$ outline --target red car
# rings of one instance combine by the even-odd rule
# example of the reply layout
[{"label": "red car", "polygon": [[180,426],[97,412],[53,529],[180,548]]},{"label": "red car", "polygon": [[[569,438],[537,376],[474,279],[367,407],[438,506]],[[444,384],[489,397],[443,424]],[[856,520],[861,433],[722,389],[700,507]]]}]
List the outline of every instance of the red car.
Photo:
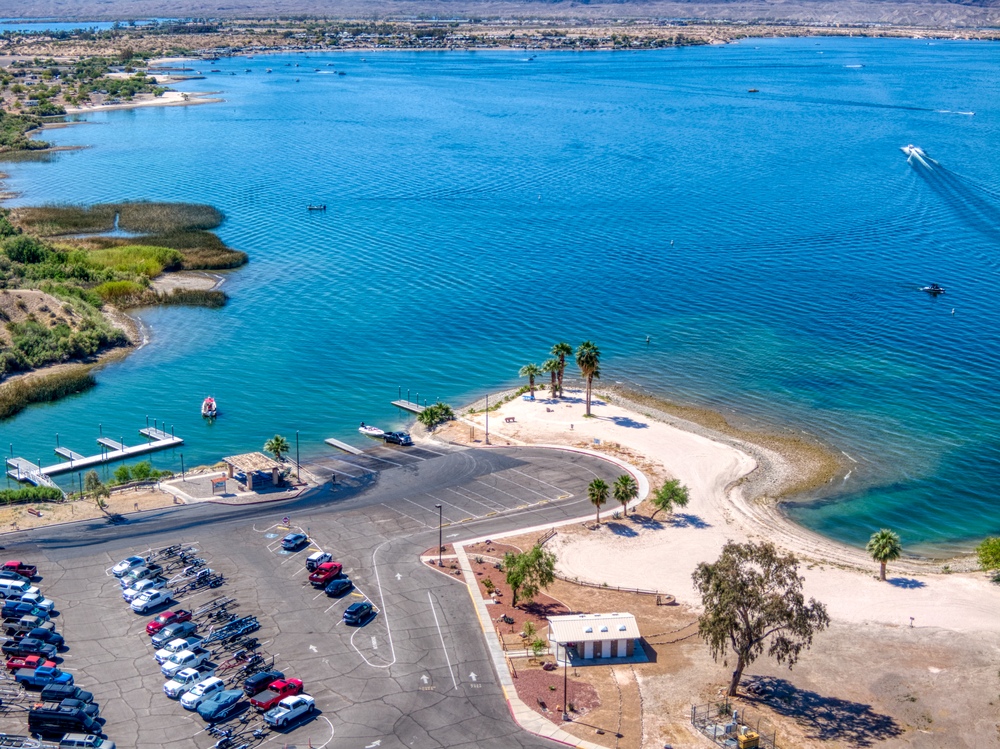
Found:
[{"label": "red car", "polygon": [[49,661],[40,656],[34,655],[10,658],[6,663],[6,668],[12,672],[21,669],[35,669],[41,667],[55,668],[57,664],[53,661]]},{"label": "red car", "polygon": [[33,565],[29,565],[19,561],[7,561],[3,567],[4,570],[16,573],[30,580],[37,575],[37,567]]},{"label": "red car", "polygon": [[192,617],[192,612],[185,610],[178,610],[176,611],[165,611],[147,624],[146,629],[147,634],[151,636],[156,634],[165,627],[172,624],[189,621]]},{"label": "red car", "polygon": [[314,572],[309,576],[309,580],[313,585],[322,587],[341,574],[342,570],[342,564],[335,562],[324,562],[318,566]]}]

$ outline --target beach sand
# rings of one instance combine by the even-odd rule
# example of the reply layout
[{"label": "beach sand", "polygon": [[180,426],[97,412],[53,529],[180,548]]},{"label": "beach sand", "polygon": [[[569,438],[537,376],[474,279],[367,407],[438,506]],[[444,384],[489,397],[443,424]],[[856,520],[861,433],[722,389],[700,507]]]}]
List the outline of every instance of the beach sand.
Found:
[{"label": "beach sand", "polygon": [[[806,594],[826,603],[833,621],[851,624],[873,623],[908,627],[912,624],[966,632],[1000,632],[1000,586],[992,585],[982,572],[943,574],[941,562],[908,558],[888,566],[888,583],[877,580],[878,566],[860,549],[849,548],[792,523],[779,512],[773,499],[795,487],[813,485],[830,470],[820,458],[789,453],[766,438],[755,444],[670,415],[671,424],[650,417],[642,406],[627,408],[619,395],[595,399],[592,418],[584,418],[583,392],[567,389],[565,399],[511,400],[489,415],[491,443],[497,444],[506,436],[514,444],[566,445],[619,455],[649,474],[653,485],[667,476],[677,478],[690,489],[690,504],[671,518],[660,512],[653,523],[622,519],[610,523],[615,506],[604,506],[601,529],[593,532],[576,527],[559,533],[550,543],[562,575],[595,583],[656,589],[674,595],[680,603],[697,607],[699,603],[690,579],[697,563],[716,560],[725,541],[769,540],[800,558]],[[466,415],[442,431],[445,438],[468,442],[472,424],[480,441],[483,436],[484,414]],[[651,515],[651,510],[640,508],[642,515]]]},{"label": "beach sand", "polygon": [[78,106],[66,106],[66,114],[74,114],[112,110],[130,109],[153,106],[182,106],[222,102],[222,98],[212,98],[211,92],[190,92],[168,91],[158,97],[148,94],[139,94],[131,101],[112,104],[86,104]]}]

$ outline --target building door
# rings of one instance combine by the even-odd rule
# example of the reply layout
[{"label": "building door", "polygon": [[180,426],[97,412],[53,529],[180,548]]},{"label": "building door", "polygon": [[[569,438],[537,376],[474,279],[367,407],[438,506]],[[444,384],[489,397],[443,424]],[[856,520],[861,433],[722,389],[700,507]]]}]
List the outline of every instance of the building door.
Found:
[{"label": "building door", "polygon": [[616,655],[619,657],[627,657],[627,639],[618,639],[617,642],[617,650]]},{"label": "building door", "polygon": [[584,659],[594,659],[594,641],[589,641],[584,643]]},{"label": "building door", "polygon": [[610,658],[612,654],[612,640],[604,640],[601,644],[601,658]]}]

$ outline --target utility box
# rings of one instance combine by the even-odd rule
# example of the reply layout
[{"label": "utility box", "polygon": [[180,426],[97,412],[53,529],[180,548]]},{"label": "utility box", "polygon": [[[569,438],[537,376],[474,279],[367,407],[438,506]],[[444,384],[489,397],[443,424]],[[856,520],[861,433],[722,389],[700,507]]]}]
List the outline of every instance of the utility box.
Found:
[{"label": "utility box", "polygon": [[743,731],[737,736],[738,746],[739,749],[758,749],[759,745],[759,735],[754,731],[743,728]]}]

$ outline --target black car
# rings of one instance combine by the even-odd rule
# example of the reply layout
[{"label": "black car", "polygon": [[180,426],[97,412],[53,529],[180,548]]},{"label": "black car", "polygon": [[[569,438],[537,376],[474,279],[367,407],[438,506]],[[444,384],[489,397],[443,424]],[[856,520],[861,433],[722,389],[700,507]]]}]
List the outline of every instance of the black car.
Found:
[{"label": "black car", "polygon": [[244,682],[244,694],[249,697],[252,697],[263,691],[274,681],[285,678],[283,672],[276,670],[269,670],[269,671],[258,673],[251,676]]},{"label": "black car", "polygon": [[352,581],[346,577],[341,577],[333,579],[325,588],[324,591],[328,597],[338,597],[351,590],[354,586]]},{"label": "black car", "polygon": [[52,630],[45,628],[39,627],[31,630],[27,633],[26,638],[35,639],[60,648],[64,645],[64,637],[60,634]]},{"label": "black car", "polygon": [[0,610],[0,615],[4,619],[19,619],[23,616],[30,615],[37,616],[41,619],[48,619],[47,613],[35,607],[33,603],[16,601],[6,601]]},{"label": "black car", "polygon": [[374,614],[373,606],[369,601],[352,603],[345,611],[343,615],[343,621],[349,625],[359,625],[369,619]]},{"label": "black car", "polygon": [[38,655],[50,660],[57,658],[57,648],[54,646],[33,638],[25,638],[19,641],[9,641],[3,644],[0,650],[4,655],[12,657],[22,657],[32,655]]},{"label": "black car", "polygon": [[413,445],[412,439],[408,433],[404,432],[390,432],[384,434],[383,437],[384,442],[404,446],[409,446]]},{"label": "black car", "polygon": [[43,702],[61,702],[68,699],[74,699],[86,703],[90,703],[94,700],[92,694],[73,685],[53,684],[44,686],[41,692],[40,697]]},{"label": "black car", "polygon": [[99,723],[83,711],[68,707],[43,705],[30,708],[28,719],[29,730],[33,733],[51,736],[60,736],[69,732],[100,733],[101,727]]},{"label": "black car", "polygon": [[308,537],[302,533],[290,533],[284,537],[281,543],[282,548],[286,550],[294,550],[299,548],[303,545],[308,542]]},{"label": "black car", "polygon": [[80,710],[95,720],[99,719],[99,706],[91,702],[86,702],[73,698],[67,698],[58,703],[49,703],[53,707],[58,706],[71,709]]}]

